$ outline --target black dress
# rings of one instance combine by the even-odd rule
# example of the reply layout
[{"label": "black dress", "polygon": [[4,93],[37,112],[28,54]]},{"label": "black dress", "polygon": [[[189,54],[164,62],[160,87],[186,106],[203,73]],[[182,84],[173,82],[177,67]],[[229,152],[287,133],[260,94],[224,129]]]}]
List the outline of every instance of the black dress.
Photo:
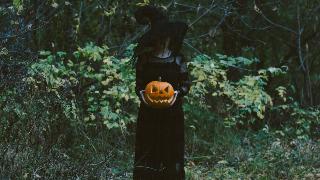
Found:
[{"label": "black dress", "polygon": [[161,58],[153,57],[149,58],[144,63],[138,60],[136,67],[136,92],[139,96],[139,91],[144,89],[148,82],[156,80],[161,76],[161,80],[168,82],[179,92],[176,102],[171,107],[164,109],[155,109],[148,106],[141,102],[140,104],[137,122],[136,135],[136,140],[134,166],[133,177],[134,180],[178,180],[185,179],[184,166],[184,115],[182,107],[183,96],[187,94],[190,88],[190,82],[184,57],[180,55],[172,55],[167,58]]}]

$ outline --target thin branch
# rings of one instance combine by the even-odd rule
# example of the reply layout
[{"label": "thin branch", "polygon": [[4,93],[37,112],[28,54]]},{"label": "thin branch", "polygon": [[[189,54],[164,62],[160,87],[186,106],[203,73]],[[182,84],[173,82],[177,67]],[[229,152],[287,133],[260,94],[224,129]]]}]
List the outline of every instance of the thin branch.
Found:
[{"label": "thin branch", "polygon": [[191,23],[190,22],[189,27],[193,26],[196,22],[197,22],[203,17],[209,13],[213,8],[217,7],[218,6],[214,4],[214,2],[213,0],[209,9],[208,9],[196,19]]},{"label": "thin branch", "polygon": [[[97,1],[99,5],[104,11],[108,11],[108,10],[103,4],[100,0],[97,0]],[[108,2],[107,1],[107,3],[108,3]]]},{"label": "thin branch", "polygon": [[[240,67],[232,65],[225,63],[224,63],[217,61],[217,63],[227,66],[242,70],[248,71],[251,72],[256,72],[256,71]],[[203,53],[199,50],[186,41],[184,41],[184,43],[199,54],[205,54]]]},{"label": "thin branch", "polygon": [[[266,21],[274,26],[285,30],[291,32],[295,34],[297,34],[297,32],[290,28],[282,25],[280,24],[278,24],[274,22],[264,15],[264,14],[261,9],[260,7],[258,10],[258,12]],[[255,0],[254,1],[255,6],[257,6]]]},{"label": "thin branch", "polygon": [[[125,38],[122,44],[123,45],[118,46],[121,47],[126,47],[133,42],[138,39],[141,35],[142,34],[148,29],[148,26],[146,26],[144,27],[135,34],[128,40],[127,39],[127,42]],[[125,48],[123,48],[121,51],[121,48],[120,48],[119,52],[120,50],[119,54],[122,54],[123,53]]]},{"label": "thin branch", "polygon": [[208,34],[210,33],[206,33],[196,36],[188,38],[185,38],[185,40],[197,39],[202,38],[210,35]]},{"label": "thin branch", "polygon": [[177,5],[190,8],[193,9],[197,9],[200,7],[193,6],[186,4],[184,4],[176,2],[175,1],[174,5]]},{"label": "thin branch", "polygon": [[209,31],[209,35],[212,37],[214,37],[217,31],[217,30],[222,24],[225,20],[228,15],[231,14],[227,11],[227,7],[225,10],[224,8],[224,14],[220,21],[219,22],[214,28]]},{"label": "thin branch", "polygon": [[184,43],[188,46],[199,54],[205,54],[203,53],[199,50],[186,41],[184,39],[183,43]]},{"label": "thin branch", "polygon": [[227,24],[225,24],[227,28],[231,31],[235,33],[240,37],[249,41],[256,42],[258,42],[264,45],[268,44],[267,43],[261,40],[257,39],[251,39],[245,35],[239,32],[238,32],[231,27],[226,23]]},{"label": "thin branch", "polygon": [[300,63],[300,66],[304,72],[306,72],[306,68],[304,64],[305,63],[303,57],[301,43],[301,38],[303,30],[303,28],[301,28],[300,15],[300,8],[298,4],[297,9],[297,14],[298,30],[298,35],[297,33],[298,37],[297,39],[298,47],[298,51]]},{"label": "thin branch", "polygon": [[243,18],[242,16],[238,14],[238,16],[240,20],[245,26],[251,30],[255,30],[262,31],[267,30],[271,28],[271,26],[259,27],[253,27],[248,24]]},{"label": "thin branch", "polygon": [[[25,34],[30,32],[35,31],[42,28],[46,25],[50,23],[50,22],[54,17],[57,13],[59,13],[62,8],[61,7],[59,8],[52,12],[52,13],[49,17],[48,15],[47,21],[43,21],[43,24],[38,26],[38,27],[33,28],[29,28],[29,25],[26,25],[19,33],[12,35],[0,37],[0,40],[5,39],[9,39],[19,37],[25,35]],[[37,20],[38,17],[36,17],[33,21]]]},{"label": "thin branch", "polygon": [[[35,28],[31,29],[26,29],[28,30],[24,29],[26,31],[20,32],[17,34],[12,35],[8,36],[0,37],[0,41],[2,39],[9,39],[18,37],[26,34],[27,33],[34,31],[35,31],[44,27],[44,25],[40,26],[39,26]],[[46,22],[45,25],[49,23],[50,22]]]}]

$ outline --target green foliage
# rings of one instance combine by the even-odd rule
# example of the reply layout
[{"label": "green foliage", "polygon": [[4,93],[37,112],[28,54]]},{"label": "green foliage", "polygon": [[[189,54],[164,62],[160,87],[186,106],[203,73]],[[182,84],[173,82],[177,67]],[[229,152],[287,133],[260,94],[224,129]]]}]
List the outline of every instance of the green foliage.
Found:
[{"label": "green foliage", "polygon": [[311,138],[316,138],[320,137],[319,129],[320,127],[320,112],[319,108],[303,108],[298,105],[299,104],[295,102],[288,104],[284,104],[273,107],[273,110],[275,113],[282,114],[284,113],[287,116],[288,120],[282,124],[282,128],[279,130],[277,130],[277,133],[288,138],[294,139],[295,138],[307,140]]},{"label": "green foliage", "polygon": [[[232,143],[225,147],[223,152],[219,152],[218,150],[222,145],[208,142],[209,143],[207,151],[202,150],[203,154],[205,151],[205,156],[201,156],[197,153],[193,156],[189,155],[189,160],[186,166],[186,173],[187,179],[193,180],[210,179],[302,179],[306,178],[315,179],[320,177],[320,171],[316,166],[319,156],[319,143],[311,141],[299,140],[293,140],[289,141],[277,138],[276,133],[263,130],[256,132],[247,132],[244,134],[234,132],[232,136],[228,136],[228,139],[233,138],[240,140]],[[222,137],[227,132],[220,132]],[[201,161],[196,158],[202,157]],[[242,134],[239,136],[235,136],[238,134]]]},{"label": "green foliage", "polygon": [[[109,128],[120,128],[125,129],[127,123],[134,121],[134,108],[138,103],[138,99],[134,92],[135,75],[129,61],[132,55],[133,44],[125,53],[126,58],[118,59],[108,54],[108,48],[95,46],[91,43],[82,48],[80,48],[71,55],[63,52],[58,52],[54,54],[45,51],[39,52],[43,57],[39,62],[32,65],[29,72],[30,76],[28,81],[36,86],[44,86],[48,92],[55,92],[58,98],[69,99],[73,99],[76,103],[76,108],[82,114],[68,113],[73,115],[75,119],[82,117],[80,120],[92,125],[102,122]],[[272,106],[272,101],[270,96],[264,89],[267,83],[268,77],[284,72],[279,68],[271,68],[260,70],[258,75],[246,75],[236,82],[229,81],[227,77],[229,67],[238,64],[243,67],[250,65],[258,61],[255,59],[249,59],[241,57],[234,58],[218,54],[215,58],[211,58],[205,55],[196,56],[189,64],[193,83],[188,101],[191,106],[197,106],[209,109],[215,106],[227,107],[224,109],[216,109],[217,113],[225,119],[225,125],[231,127],[237,124],[253,123],[257,120],[264,118],[266,109]],[[69,111],[69,108],[64,111]]]},{"label": "green foliage", "polygon": [[[89,43],[84,48],[80,48],[70,56],[63,52],[58,52],[54,55],[49,52],[39,52],[44,57],[39,62],[32,65],[29,73],[30,75],[29,82],[35,86],[44,86],[48,92],[54,91],[58,98],[70,98],[75,100],[77,108],[82,112],[75,117],[84,117],[78,119],[92,125],[101,122],[109,128],[120,128],[125,129],[127,123],[132,122],[135,118],[134,113],[139,100],[134,93],[135,77],[134,72],[130,65],[130,57],[119,59],[109,55],[107,46],[99,47]],[[64,91],[68,91],[66,95]],[[68,111],[69,109],[64,110]]]},{"label": "green foliage", "polygon": [[137,3],[137,6],[145,6],[149,4],[150,4],[150,0],[143,0],[143,2]]},{"label": "green foliage", "polygon": [[289,122],[291,124],[284,130],[288,133],[286,134],[291,134],[290,131],[296,132],[295,133],[295,135],[300,139],[308,139],[313,136],[315,136],[319,137],[320,119],[320,110],[315,108],[303,109],[299,107],[295,106],[294,105],[291,115],[293,120],[295,121]]},{"label": "green foliage", "polygon": [[[130,178],[131,174],[132,160],[131,125],[135,120],[139,101],[135,93],[135,73],[130,62],[135,45],[130,45],[124,52],[124,58],[118,58],[111,55],[107,46],[98,46],[91,43],[71,53],[60,51],[54,53],[49,51],[40,51],[40,59],[29,66],[26,76],[18,83],[4,89],[0,95],[0,134],[2,146],[0,148],[2,166],[6,169],[5,173],[21,174],[27,178],[43,177],[52,178],[58,176],[67,178],[76,177],[95,177],[102,172],[103,176],[122,178]],[[212,57],[205,55],[196,56],[188,64],[191,78],[193,82],[189,94],[185,98],[184,108],[186,120],[186,137],[187,159],[186,174],[189,179],[271,178],[275,176],[287,178],[302,177],[309,174],[316,176],[318,172],[310,167],[317,163],[317,156],[311,156],[310,148],[319,147],[309,143],[310,138],[318,137],[320,111],[316,108],[302,108],[289,96],[287,84],[273,84],[272,88],[265,88],[270,84],[269,80],[277,78],[287,72],[280,68],[271,67],[254,72],[248,70],[258,60],[241,57],[230,57],[218,54]],[[271,113],[287,117],[277,129],[265,124],[266,116]],[[230,66],[244,70],[237,81],[232,81],[228,78]],[[264,128],[257,132],[248,131],[252,124],[261,122]],[[20,158],[14,159],[10,155],[14,148],[13,143],[18,144],[15,156]],[[32,174],[40,165],[45,167],[36,174]],[[79,165],[85,169],[93,169],[93,171],[82,171]],[[239,125],[247,131],[239,131]],[[110,157],[105,157],[106,152],[111,153]],[[106,166],[99,166],[102,162]],[[248,134],[253,135],[249,139]],[[282,138],[281,142],[276,138]]]},{"label": "green foliage", "polygon": [[[238,68],[243,68],[239,66],[246,66],[258,61],[254,59],[251,60],[243,57],[234,58],[218,54],[215,58],[211,58],[205,55],[201,55],[194,58],[190,65],[192,69],[191,74],[194,79],[194,84],[191,90],[192,101],[202,103],[200,104],[208,107],[206,108],[211,108],[212,106],[225,107],[225,109],[216,109],[225,119],[225,124],[230,127],[239,123],[243,124],[248,122],[253,123],[257,120],[264,119],[267,108],[272,107],[273,103],[271,97],[265,89],[269,76],[285,73],[279,68],[271,68],[259,70],[258,75],[245,75],[238,82],[233,82],[227,79],[228,70],[229,66],[239,65]],[[199,102],[198,99],[203,100]]]},{"label": "green foliage", "polygon": [[[263,3],[244,1],[174,1],[170,0],[162,1],[143,0],[125,1],[71,1],[53,0],[49,1],[13,0],[0,2],[0,178],[8,179],[130,179],[132,175],[133,143],[133,123],[135,119],[138,100],[134,93],[134,72],[129,62],[134,45],[124,49],[139,37],[144,29],[139,27],[133,17],[133,13],[138,6],[153,4],[163,7],[171,19],[186,21],[190,26],[183,49],[187,58],[194,57],[189,64],[193,85],[184,105],[186,121],[186,170],[188,179],[320,179],[319,164],[320,110],[318,106],[320,80],[319,71],[319,24],[318,1],[272,1]],[[248,128],[258,123],[262,131],[251,132]],[[34,56],[39,49],[49,50],[40,52],[40,60]],[[200,51],[209,55],[195,56]],[[96,42],[97,46],[93,44],[84,44],[89,41]],[[235,68],[239,74],[232,74]],[[124,58],[114,57],[122,54]]]},{"label": "green foliage", "polygon": [[17,9],[18,14],[22,12],[23,10],[23,0],[13,0],[13,5],[15,9],[16,7],[16,11]]}]

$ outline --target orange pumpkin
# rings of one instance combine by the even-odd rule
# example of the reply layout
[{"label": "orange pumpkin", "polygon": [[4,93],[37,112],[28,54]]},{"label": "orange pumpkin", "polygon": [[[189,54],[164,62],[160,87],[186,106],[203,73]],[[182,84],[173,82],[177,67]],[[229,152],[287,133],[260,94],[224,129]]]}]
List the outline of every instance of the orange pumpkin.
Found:
[{"label": "orange pumpkin", "polygon": [[145,101],[152,107],[157,108],[163,108],[171,106],[171,103],[174,99],[174,89],[170,83],[161,81],[161,78],[159,78],[159,81],[152,81],[148,83],[145,89],[144,94]]}]

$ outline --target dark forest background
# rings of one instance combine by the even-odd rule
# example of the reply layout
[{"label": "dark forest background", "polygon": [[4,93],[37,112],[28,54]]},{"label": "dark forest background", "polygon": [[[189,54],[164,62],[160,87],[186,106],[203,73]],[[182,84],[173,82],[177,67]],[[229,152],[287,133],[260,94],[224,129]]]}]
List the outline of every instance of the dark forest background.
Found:
[{"label": "dark forest background", "polygon": [[135,74],[131,58],[138,39],[149,28],[136,23],[133,14],[137,7],[152,4],[159,6],[173,19],[187,22],[190,27],[183,45],[183,53],[187,56],[192,87],[185,101],[184,108],[186,120],[186,169],[188,179],[320,179],[320,90],[320,29],[320,0],[314,0],[213,0],[194,1],[190,0],[164,0],[160,1],[146,0],[127,1],[123,0],[1,0],[0,7],[0,179],[130,179],[132,175],[135,123],[139,101],[134,92]]}]

